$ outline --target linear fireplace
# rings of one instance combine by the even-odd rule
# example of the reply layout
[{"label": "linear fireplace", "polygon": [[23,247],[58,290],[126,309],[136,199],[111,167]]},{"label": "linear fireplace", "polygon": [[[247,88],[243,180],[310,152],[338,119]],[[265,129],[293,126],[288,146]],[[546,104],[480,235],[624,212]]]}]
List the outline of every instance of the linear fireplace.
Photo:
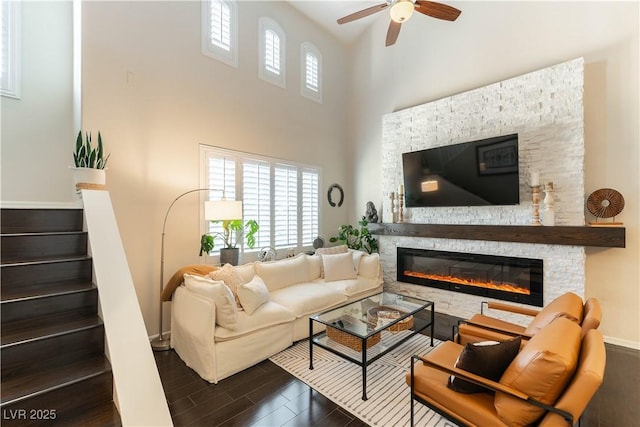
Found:
[{"label": "linear fireplace", "polygon": [[397,281],[476,295],[539,306],[543,306],[543,262],[539,259],[534,259],[429,250],[397,247]]}]

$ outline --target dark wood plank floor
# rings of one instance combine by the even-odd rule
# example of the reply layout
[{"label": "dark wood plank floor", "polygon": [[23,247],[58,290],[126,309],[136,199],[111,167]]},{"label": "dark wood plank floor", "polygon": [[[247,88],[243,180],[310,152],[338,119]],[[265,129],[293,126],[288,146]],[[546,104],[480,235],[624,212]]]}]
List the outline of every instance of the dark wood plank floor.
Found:
[{"label": "dark wood plank floor", "polygon": [[[320,426],[324,427],[343,426],[357,427],[367,425],[268,360],[224,380],[215,385],[202,380],[196,373],[185,365],[173,350],[154,353],[175,426]],[[607,344],[607,366],[604,383],[585,411],[580,427],[599,427],[640,426],[640,351]],[[435,335],[441,339],[448,339],[451,335],[451,323],[456,319],[437,318]]]}]

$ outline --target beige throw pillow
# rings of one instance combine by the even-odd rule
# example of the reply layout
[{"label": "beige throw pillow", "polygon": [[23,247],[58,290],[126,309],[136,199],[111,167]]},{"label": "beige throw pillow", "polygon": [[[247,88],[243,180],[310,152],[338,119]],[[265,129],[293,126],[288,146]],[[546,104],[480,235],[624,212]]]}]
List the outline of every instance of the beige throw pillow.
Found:
[{"label": "beige throw pillow", "polygon": [[215,281],[207,277],[184,274],[184,281],[185,287],[189,290],[213,301],[216,309],[216,323],[220,326],[231,330],[235,330],[237,326],[237,310],[234,297],[230,289],[221,281]]},{"label": "beige throw pillow", "polygon": [[[340,245],[336,246],[324,248],[320,248],[315,251],[315,255],[320,256],[324,255],[328,255],[344,253],[348,252],[348,248],[347,245]],[[320,277],[324,278],[324,268],[321,262],[321,266]]]},{"label": "beige throw pillow", "polygon": [[237,290],[239,286],[245,283],[240,275],[231,264],[226,264],[221,268],[212,272],[208,275],[214,280],[223,281],[229,288],[233,294],[235,299],[237,308],[242,310],[242,307],[237,295]]},{"label": "beige throw pillow", "polygon": [[243,307],[246,313],[249,315],[253,314],[258,308],[270,299],[269,292],[264,282],[257,274],[250,282],[249,282],[238,287],[238,296]]},{"label": "beige throw pillow", "polygon": [[350,253],[342,253],[344,254],[323,255],[322,258],[326,282],[351,279],[355,279],[357,275],[352,254]]}]

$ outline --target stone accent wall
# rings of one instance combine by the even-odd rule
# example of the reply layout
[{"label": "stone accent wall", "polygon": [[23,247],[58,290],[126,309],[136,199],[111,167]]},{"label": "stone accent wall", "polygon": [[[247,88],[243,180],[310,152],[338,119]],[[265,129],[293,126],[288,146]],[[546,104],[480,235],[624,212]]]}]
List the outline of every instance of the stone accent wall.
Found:
[{"label": "stone accent wall", "polygon": [[[532,194],[529,185],[531,172],[539,172],[541,184],[553,180],[556,225],[584,225],[584,139],[583,116],[583,58],[574,60],[481,88],[386,115],[383,119],[382,161],[383,221],[390,219],[389,192],[396,192],[402,180],[402,153],[515,133],[519,133],[520,205],[514,206],[417,208],[405,209],[405,222],[420,223],[529,225],[532,217]],[[585,252],[583,247],[462,240],[381,236],[380,242],[386,289],[413,295],[435,301],[437,311],[462,317],[469,317],[480,310],[480,303],[484,298],[396,282],[396,246],[544,259],[544,304],[567,291],[572,291],[583,297],[585,280]],[[501,316],[517,322],[519,316]]]}]

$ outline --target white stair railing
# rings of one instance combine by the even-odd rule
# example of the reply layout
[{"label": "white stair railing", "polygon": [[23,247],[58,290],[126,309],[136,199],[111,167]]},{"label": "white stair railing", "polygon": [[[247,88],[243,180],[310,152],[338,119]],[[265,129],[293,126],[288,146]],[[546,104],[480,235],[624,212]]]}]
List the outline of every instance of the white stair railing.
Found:
[{"label": "white stair railing", "polygon": [[91,253],[93,260],[95,280],[98,288],[101,311],[105,329],[109,357],[113,371],[117,402],[123,426],[169,426],[173,425],[153,354],[148,338],[112,205],[109,193],[105,191],[91,190],[82,190],[82,197]]}]

